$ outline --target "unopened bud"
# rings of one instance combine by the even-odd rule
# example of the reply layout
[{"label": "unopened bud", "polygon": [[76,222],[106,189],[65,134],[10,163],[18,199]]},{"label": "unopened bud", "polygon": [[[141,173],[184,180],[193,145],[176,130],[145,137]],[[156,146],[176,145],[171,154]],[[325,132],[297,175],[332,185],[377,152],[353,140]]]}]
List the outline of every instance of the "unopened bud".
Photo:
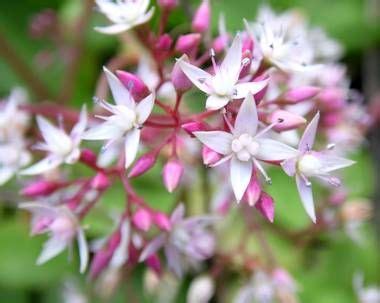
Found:
[{"label": "unopened bud", "polygon": [[249,184],[246,190],[245,195],[243,199],[251,206],[254,206],[257,202],[259,199],[261,195],[261,187],[258,179],[255,175],[253,176],[252,176]]},{"label": "unopened bud", "polygon": [[187,55],[183,55],[175,64],[172,71],[171,76],[171,80],[174,86],[177,91],[184,92],[188,90],[192,87],[192,83],[188,78],[183,72],[178,63],[180,60],[184,60],[185,62],[189,62]]},{"label": "unopened bud", "polygon": [[267,219],[272,223],[273,223],[274,217],[274,202],[272,197],[268,194],[264,192],[262,192],[260,198],[255,205],[256,209]]},{"label": "unopened bud", "polygon": [[83,149],[81,152],[80,157],[80,161],[91,166],[96,165],[97,160],[97,156],[92,150],[88,149]]},{"label": "unopened bud", "polygon": [[184,169],[182,163],[177,159],[173,159],[168,161],[165,165],[163,169],[163,181],[166,188],[169,192],[173,192],[175,190],[179,183],[183,173]]},{"label": "unopened bud", "polygon": [[128,176],[129,178],[134,177],[136,177],[143,174],[153,167],[156,162],[157,157],[156,153],[147,153],[139,158],[135,163],[131,170],[130,171]]},{"label": "unopened bud", "polygon": [[131,73],[125,71],[118,70],[116,73],[119,79],[124,85],[124,86],[128,88],[132,95],[135,100],[139,100],[144,98],[145,97],[149,94],[149,90],[143,81],[137,76]]},{"label": "unopened bud", "polygon": [[171,224],[170,220],[166,214],[159,212],[158,212],[153,215],[153,220],[156,225],[161,229],[167,231],[169,231],[171,228]]},{"label": "unopened bud", "polygon": [[221,34],[215,39],[214,40],[212,44],[212,50],[213,48],[216,54],[223,52],[228,46],[229,40],[229,35],[227,34]]},{"label": "unopened bud", "polygon": [[206,303],[210,301],[214,294],[215,290],[215,284],[213,280],[210,276],[204,275],[196,278],[191,282],[187,295],[187,302],[190,303]]},{"label": "unopened bud", "polygon": [[104,190],[108,188],[110,184],[109,178],[108,178],[106,174],[102,172],[98,172],[91,182],[91,186],[93,189],[100,190]]},{"label": "unopened bud", "polygon": [[338,88],[326,88],[318,95],[318,99],[323,109],[329,111],[336,111],[342,109],[342,108],[345,104],[345,95],[343,90]]},{"label": "unopened bud", "polygon": [[169,10],[171,10],[178,6],[178,0],[158,0],[158,5],[163,8]]},{"label": "unopened bud", "polygon": [[201,40],[201,35],[198,33],[190,33],[192,34],[181,35],[178,39],[175,46],[175,50],[180,53],[189,55],[190,56],[194,55],[196,52],[198,48],[199,44]]},{"label": "unopened bud", "polygon": [[153,270],[158,274],[161,272],[161,263],[159,258],[156,254],[152,254],[147,258],[145,262],[149,268]]},{"label": "unopened bud", "polygon": [[21,194],[24,196],[29,197],[47,196],[51,194],[58,189],[59,189],[60,185],[59,183],[46,181],[47,180],[39,180],[28,185],[21,190]]},{"label": "unopened bud", "polygon": [[192,27],[193,31],[201,33],[205,32],[209,29],[210,25],[211,17],[211,9],[210,5],[209,0],[203,0],[201,4],[198,8],[194,15],[192,22]]},{"label": "unopened bud", "polygon": [[152,217],[149,211],[144,208],[139,208],[135,213],[132,218],[132,221],[135,226],[140,229],[144,231],[148,231],[151,226],[152,222]]},{"label": "unopened bud", "polygon": [[165,35],[160,36],[156,44],[156,49],[157,51],[166,52],[170,50],[172,43],[173,42],[171,36],[167,34],[163,34]]},{"label": "unopened bud", "polygon": [[304,124],[307,122],[305,118],[296,114],[283,110],[276,110],[271,114],[269,116],[268,123],[274,123],[279,122],[272,128],[275,130],[280,132],[295,129]]},{"label": "unopened bud", "polygon": [[314,97],[320,92],[320,88],[311,86],[303,86],[305,87],[300,87],[292,89],[288,91],[283,95],[283,99],[288,103],[294,104],[300,102],[310,99]]},{"label": "unopened bud", "polygon": [[222,156],[213,150],[208,147],[204,145],[202,148],[202,155],[203,163],[207,166],[214,164],[222,158]]},{"label": "unopened bud", "polygon": [[194,135],[193,133],[197,131],[204,131],[208,129],[208,127],[206,123],[197,121],[193,121],[195,122],[191,122],[183,124],[180,126],[192,137],[194,137]]}]

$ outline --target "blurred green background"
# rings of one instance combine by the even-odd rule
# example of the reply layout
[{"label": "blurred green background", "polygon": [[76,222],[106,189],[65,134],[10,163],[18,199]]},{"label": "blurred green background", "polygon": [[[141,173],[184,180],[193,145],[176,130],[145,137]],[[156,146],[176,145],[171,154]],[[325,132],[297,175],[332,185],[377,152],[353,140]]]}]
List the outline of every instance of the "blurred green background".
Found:
[{"label": "blurred green background", "polygon": [[[373,228],[369,223],[364,229],[364,244],[359,246],[351,241],[343,232],[326,235],[314,244],[311,250],[302,255],[293,245],[270,235],[270,241],[279,260],[294,276],[300,284],[300,301],[308,303],[347,303],[356,302],[352,284],[353,274],[357,271],[363,271],[368,282],[380,283],[379,252]],[[15,210],[12,201],[16,189],[15,185],[8,184],[0,190],[0,298],[0,302],[61,302],[62,280],[73,277],[78,284],[88,289],[84,278],[77,274],[77,262],[68,263],[65,253],[42,267],[35,266],[35,260],[45,238],[29,238],[27,215]],[[46,83],[52,95],[57,93],[62,84],[62,76],[65,70],[64,52],[57,52],[52,42],[30,37],[29,25],[34,15],[44,9],[51,8],[57,12],[61,20],[67,25],[68,31],[63,33],[65,39],[69,42],[73,34],[73,21],[80,14],[83,4],[82,0],[20,0],[16,1],[0,1],[0,32],[33,71],[36,78]],[[353,0],[308,0],[275,0],[266,2],[279,11],[296,7],[310,17],[311,23],[322,27],[345,46],[346,52],[344,58],[355,88],[362,89],[363,61],[368,50],[380,46],[380,29],[378,20],[370,21],[369,1]],[[102,66],[120,47],[115,38],[99,34],[92,30],[93,25],[104,22],[103,18],[94,13],[85,34],[84,51],[76,77],[74,94],[70,101],[75,106],[85,103],[91,104],[97,78]],[[276,198],[276,222],[295,229],[305,226],[308,221],[299,203],[295,189],[288,179],[272,171],[273,182],[284,186],[272,186],[270,193]],[[372,165],[368,151],[364,151],[352,156],[359,163],[345,172],[348,187],[352,190],[352,197],[371,197],[373,189]],[[247,0],[221,1],[215,0],[213,4],[214,23],[215,29],[219,12],[225,12],[227,27],[232,30],[242,29],[242,19],[254,19],[258,6],[264,2]],[[149,173],[142,183],[137,184],[139,191],[149,199],[158,209],[169,209],[175,198],[165,193],[162,186],[156,182],[160,172],[156,169]],[[16,85],[28,87],[9,65],[7,61],[0,57],[0,95],[4,96]],[[137,271],[132,287],[125,285],[112,302],[127,302],[124,295],[133,288],[139,302],[149,301],[143,293],[141,280],[142,272]],[[88,220],[90,235],[106,234],[110,227],[110,223],[95,212]],[[103,206],[118,208],[123,201],[123,194],[116,189],[101,201]],[[185,29],[189,21],[183,12],[179,11],[170,18],[170,24],[184,24]],[[38,60],[41,51],[51,51],[52,63],[47,67],[41,66]],[[197,1],[185,2],[186,6],[195,7]],[[287,203],[293,199],[296,203]],[[149,192],[143,189],[149,187]]]}]

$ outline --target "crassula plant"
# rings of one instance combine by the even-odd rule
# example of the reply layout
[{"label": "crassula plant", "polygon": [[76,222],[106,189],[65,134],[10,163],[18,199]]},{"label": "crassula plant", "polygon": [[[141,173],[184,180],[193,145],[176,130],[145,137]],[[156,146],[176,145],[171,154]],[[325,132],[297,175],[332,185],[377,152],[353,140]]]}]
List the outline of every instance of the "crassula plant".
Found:
[{"label": "crassula plant", "polygon": [[[339,216],[344,204],[347,190],[340,179],[331,173],[353,165],[348,154],[360,146],[370,122],[365,109],[350,88],[345,69],[338,61],[342,50],[340,45],[321,30],[312,27],[293,11],[277,14],[267,7],[261,7],[255,20],[243,20],[239,32],[228,31],[221,15],[217,34],[211,30],[211,2],[204,0],[194,12],[191,24],[171,31],[167,22],[173,10],[179,8],[176,0],[159,0],[156,8],[147,0],[96,0],[96,12],[107,17],[95,29],[97,35],[127,37],[141,48],[137,63],[108,64],[96,67],[103,78],[103,89],[98,89],[93,104],[87,99],[80,110],[64,105],[29,103],[21,90],[15,89],[2,103],[0,117],[0,181],[2,185],[17,179],[22,197],[19,207],[31,213],[31,231],[33,235],[47,233],[49,237],[37,261],[41,264],[74,247],[79,248],[80,272],[92,279],[118,283],[120,279],[106,279],[142,266],[150,273],[150,284],[159,284],[169,276],[179,280],[189,273],[199,275],[188,290],[188,302],[208,302],[218,290],[223,294],[223,273],[236,271],[241,273],[245,283],[232,297],[235,302],[296,302],[298,286],[288,271],[271,256],[271,248],[263,231],[267,229],[293,240],[344,226],[350,223],[351,216]],[[276,224],[276,203],[302,203],[311,225],[299,233],[289,234],[285,227]],[[142,182],[153,168],[161,171],[162,179],[154,181],[173,196],[173,201],[158,208],[145,195],[151,187],[135,188],[135,178]],[[101,209],[114,223],[110,231],[99,241],[95,241],[90,225],[82,222],[97,209]],[[237,233],[239,244],[224,246],[224,238],[231,213],[237,213],[246,231]],[[190,212],[193,204],[186,192],[203,178],[207,178],[200,208]],[[107,193],[120,185],[125,194],[117,197],[125,202],[123,209],[116,212],[105,207]],[[298,190],[299,198],[282,197],[278,202],[269,194],[270,188],[292,186]],[[258,234],[259,245],[264,248],[264,254],[247,250],[244,243],[251,234]],[[290,176],[286,185],[272,181],[271,174]],[[150,20],[154,15],[159,25],[157,31]],[[327,209],[334,212],[333,216],[325,214]],[[315,183],[320,190],[311,191]],[[351,220],[365,220],[365,216]]]}]

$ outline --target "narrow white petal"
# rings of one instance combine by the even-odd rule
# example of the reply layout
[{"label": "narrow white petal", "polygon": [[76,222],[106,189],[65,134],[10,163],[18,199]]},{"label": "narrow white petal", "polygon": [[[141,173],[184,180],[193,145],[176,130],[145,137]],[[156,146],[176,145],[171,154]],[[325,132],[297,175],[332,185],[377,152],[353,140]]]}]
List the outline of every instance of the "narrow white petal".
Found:
[{"label": "narrow white petal", "polygon": [[180,67],[184,73],[189,79],[192,83],[205,93],[209,94],[211,93],[211,89],[206,85],[206,82],[208,82],[212,76],[208,73],[197,67],[183,60],[179,59],[178,63]]},{"label": "narrow white petal", "polygon": [[355,164],[355,161],[333,155],[326,153],[319,153],[318,152],[317,157],[321,162],[322,167],[321,170],[325,173],[326,173],[340,169],[351,166],[351,165]]},{"label": "narrow white petal", "polygon": [[312,190],[312,186],[307,186],[305,182],[302,177],[297,174],[296,177],[296,182],[299,194],[303,205],[307,213],[313,222],[315,223],[316,221],[315,209],[314,204]]},{"label": "narrow white petal", "polygon": [[64,162],[62,158],[60,158],[52,156],[47,156],[49,157],[43,159],[35,164],[19,172],[20,175],[35,175],[44,173],[49,171],[57,167]]},{"label": "narrow white petal", "polygon": [[81,110],[78,122],[75,125],[72,130],[70,135],[73,140],[77,142],[80,141],[82,135],[87,125],[87,110],[85,105],[84,105]]},{"label": "narrow white petal", "polygon": [[153,94],[151,94],[145,98],[138,103],[136,107],[136,110],[138,122],[140,124],[144,123],[148,118],[153,108],[155,100],[155,95]]},{"label": "narrow white petal", "polygon": [[225,155],[230,154],[231,152],[231,144],[233,137],[231,134],[223,131],[200,131],[198,132],[194,132],[194,135],[204,144],[211,149],[220,154]]},{"label": "narrow white petal", "polygon": [[108,140],[118,138],[122,136],[123,132],[118,126],[113,123],[107,122],[105,122],[101,124],[93,127],[89,129],[82,135],[82,139],[87,140]]},{"label": "narrow white petal", "polygon": [[4,184],[11,179],[16,172],[16,170],[10,167],[3,167],[1,168],[0,169],[0,185],[2,185]]},{"label": "narrow white petal", "polygon": [[40,214],[44,216],[55,217],[58,213],[57,208],[55,208],[45,204],[33,202],[26,202],[18,205],[19,208],[22,209],[29,211],[34,214]]},{"label": "narrow white petal", "polygon": [[261,91],[268,85],[269,79],[265,79],[267,80],[258,81],[243,83],[239,83],[235,85],[236,95],[234,95],[234,99],[238,99],[245,98],[249,93],[251,94],[255,94]]},{"label": "narrow white petal", "polygon": [[267,161],[280,161],[292,158],[298,156],[298,151],[292,147],[289,146],[281,142],[270,139],[264,138],[259,138],[261,139],[256,139],[259,144],[259,150],[256,156],[257,159]]},{"label": "narrow white petal", "polygon": [[230,178],[233,191],[238,202],[239,201],[241,200],[247,188],[251,178],[252,172],[252,162],[250,161],[243,162],[234,157],[231,159],[230,174]]},{"label": "narrow white petal", "polygon": [[103,67],[107,80],[113,96],[116,104],[126,106],[131,109],[134,110],[135,106],[135,102],[132,96],[128,90],[116,76],[105,67]]},{"label": "narrow white petal", "polygon": [[124,24],[115,24],[108,26],[100,27],[98,26],[93,28],[97,31],[101,33],[106,34],[112,35],[115,34],[119,34],[128,30],[131,28],[131,25],[122,23]]},{"label": "narrow white petal", "polygon": [[153,6],[147,13],[138,18],[134,25],[135,26],[145,23],[151,19],[153,15],[155,10],[154,10]]},{"label": "narrow white petal", "polygon": [[173,271],[177,276],[178,277],[182,277],[184,269],[183,270],[183,265],[181,257],[179,252],[177,248],[173,245],[166,245],[164,248],[165,256],[167,260],[169,269]]},{"label": "narrow white petal", "polygon": [[150,256],[156,252],[164,245],[165,241],[165,234],[162,234],[158,236],[146,245],[146,246],[140,255],[139,260],[139,262],[143,262],[144,261]]},{"label": "narrow white petal", "polygon": [[125,141],[125,168],[128,168],[132,163],[135,160],[139,145],[140,137],[140,130],[138,129],[133,129],[127,133]]},{"label": "narrow white petal", "polygon": [[86,270],[88,263],[89,256],[89,252],[87,242],[83,230],[80,228],[77,233],[77,239],[79,252],[80,260],[80,273],[84,273]]},{"label": "narrow white petal", "polygon": [[116,268],[118,268],[124,264],[128,259],[128,255],[130,239],[131,228],[130,227],[130,223],[128,220],[124,220],[122,224],[120,229],[121,233],[121,239],[119,244],[114,253],[110,262],[110,266]]},{"label": "narrow white petal", "polygon": [[258,118],[256,104],[252,94],[249,93],[246,97],[242,103],[236,118],[235,123],[235,132],[238,134],[242,134],[246,133],[253,136],[256,134],[258,123]]},{"label": "narrow white petal", "polygon": [[66,248],[67,244],[65,241],[56,237],[53,237],[46,241],[43,247],[42,251],[37,260],[37,265],[40,265],[48,261],[53,258],[59,254]]},{"label": "narrow white petal", "polygon": [[65,132],[61,129],[55,126],[42,116],[37,116],[37,123],[42,135],[48,146],[56,147],[57,146],[62,146],[63,142],[67,142],[71,141],[71,140]]},{"label": "narrow white petal", "polygon": [[281,163],[281,166],[286,174],[289,176],[294,176],[296,173],[296,168],[297,158],[291,158],[286,160]]},{"label": "narrow white petal", "polygon": [[315,139],[320,115],[319,112],[318,112],[306,128],[301,139],[299,143],[299,147],[298,149],[303,152],[307,151],[312,149]]},{"label": "narrow white petal", "polygon": [[226,55],[222,63],[220,68],[224,75],[228,76],[229,79],[234,83],[236,83],[239,77],[240,72],[241,68],[242,54],[242,41],[240,36],[238,33],[234,39],[231,46],[228,50]]},{"label": "narrow white petal", "polygon": [[217,110],[222,108],[226,105],[227,105],[230,100],[230,98],[225,96],[211,95],[207,98],[206,103],[206,109],[211,110]]},{"label": "narrow white petal", "polygon": [[180,203],[173,211],[171,215],[170,220],[172,224],[176,224],[178,222],[182,220],[185,214],[185,207],[183,203]]}]

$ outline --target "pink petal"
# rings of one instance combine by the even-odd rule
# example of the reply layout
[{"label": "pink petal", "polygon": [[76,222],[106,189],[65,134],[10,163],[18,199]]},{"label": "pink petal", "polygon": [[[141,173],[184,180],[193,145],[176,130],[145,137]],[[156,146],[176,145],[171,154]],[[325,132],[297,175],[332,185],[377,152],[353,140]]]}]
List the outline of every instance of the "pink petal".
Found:
[{"label": "pink petal", "polygon": [[299,151],[304,152],[312,149],[314,143],[318,125],[320,115],[319,112],[318,112],[306,128],[301,139],[299,143]]},{"label": "pink petal", "polygon": [[256,104],[253,97],[250,92],[246,97],[242,103],[236,118],[235,123],[235,132],[238,134],[242,134],[247,133],[253,136],[256,134],[258,123],[258,117],[257,113]]}]

